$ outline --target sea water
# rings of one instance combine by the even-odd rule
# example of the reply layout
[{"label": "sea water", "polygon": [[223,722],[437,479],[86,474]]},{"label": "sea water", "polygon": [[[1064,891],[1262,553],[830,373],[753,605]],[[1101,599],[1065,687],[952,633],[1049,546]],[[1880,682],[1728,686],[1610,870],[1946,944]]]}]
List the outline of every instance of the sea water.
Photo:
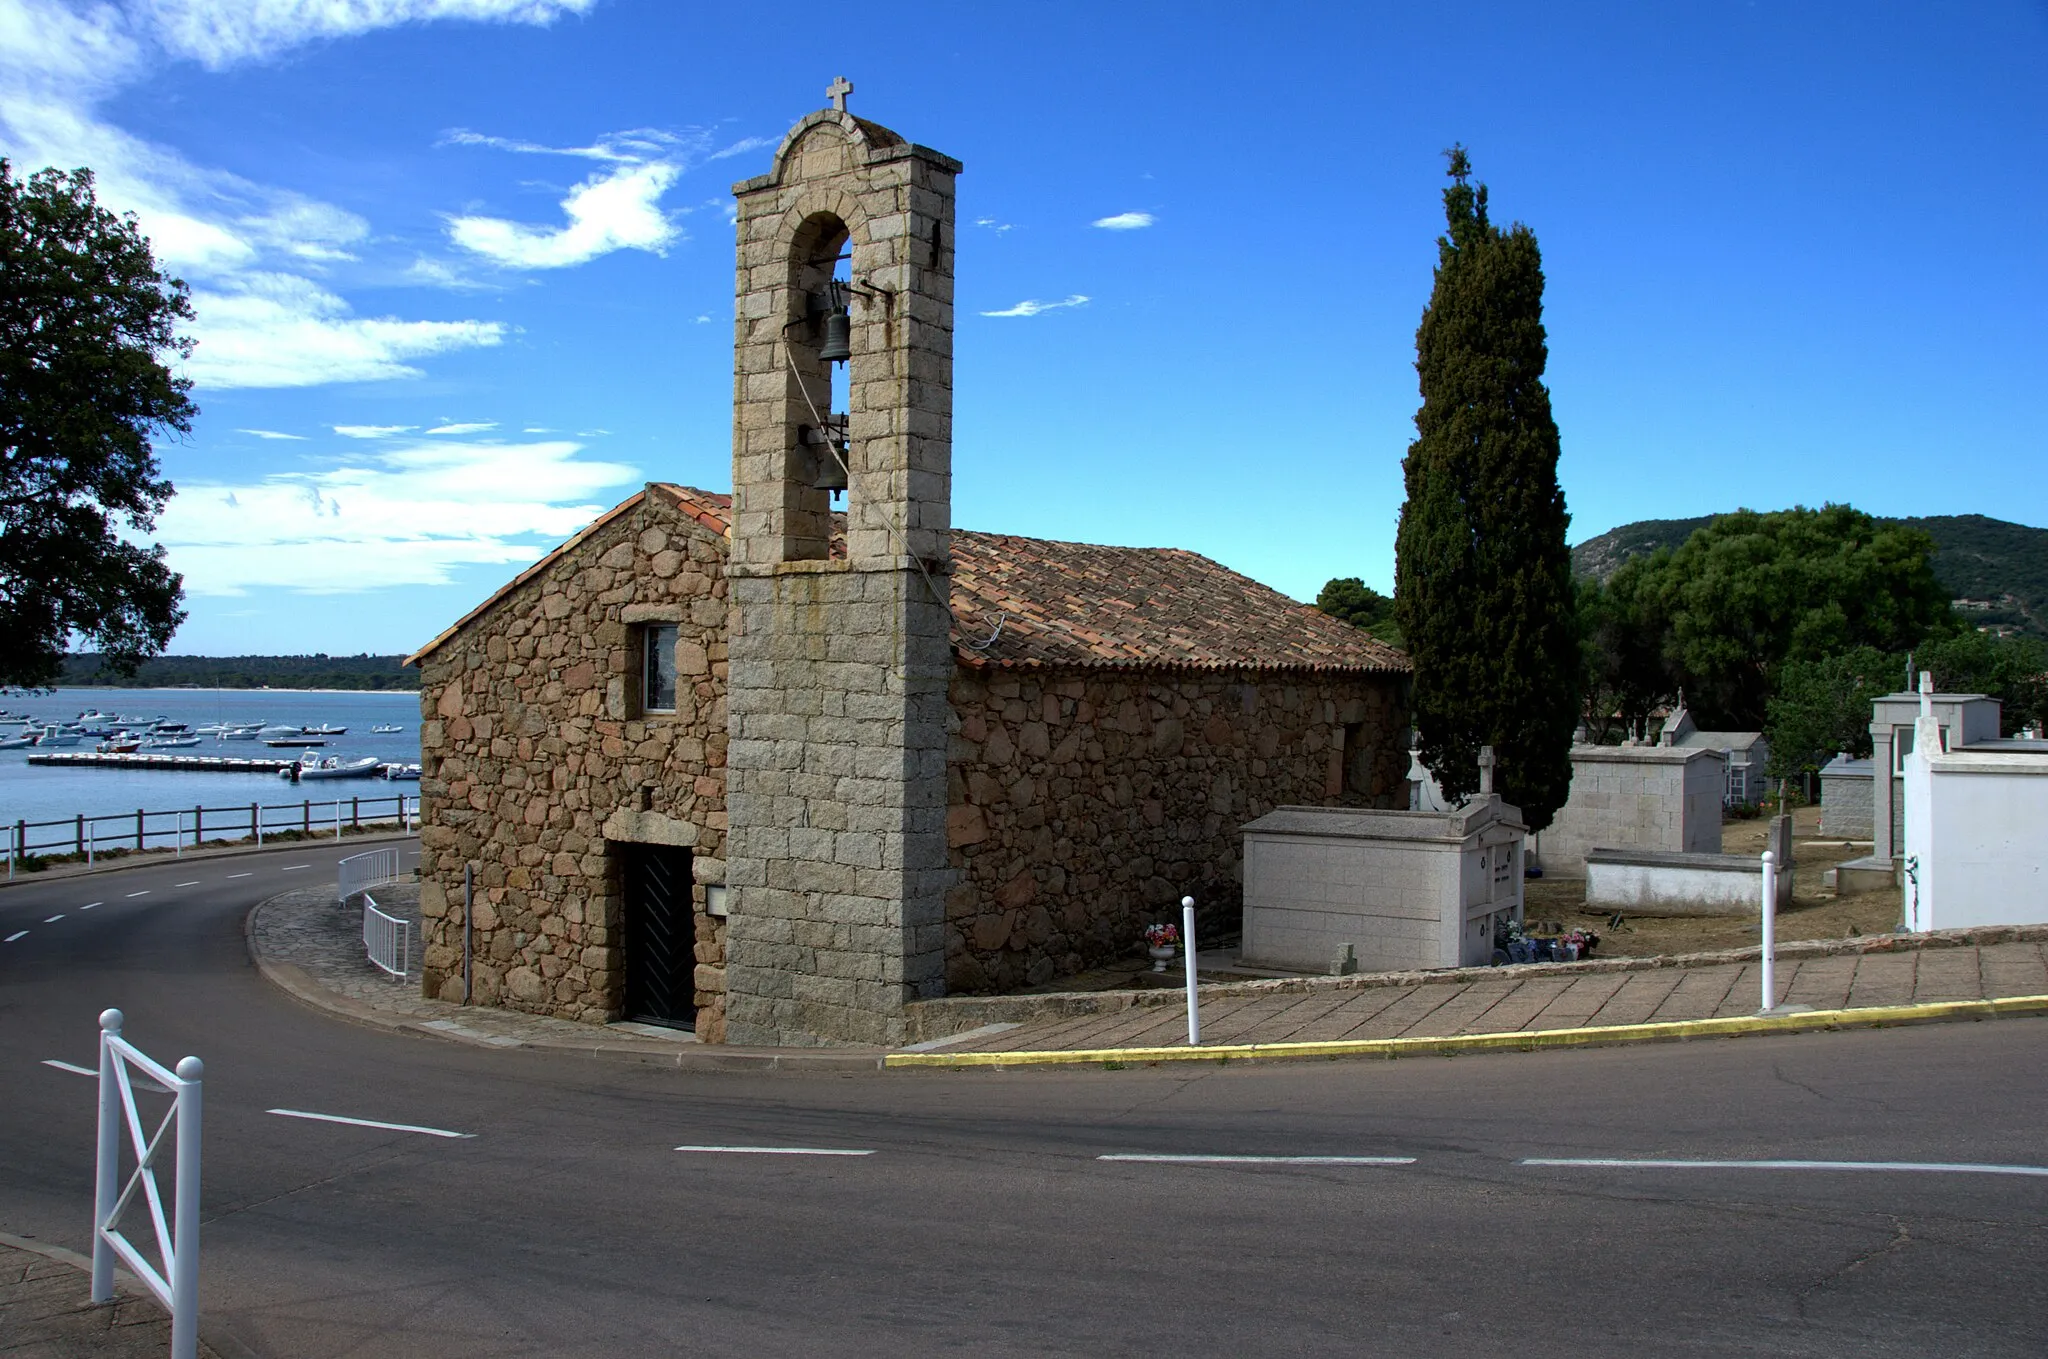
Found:
[{"label": "sea water", "polygon": [[[228,741],[202,735],[199,745],[159,752],[183,756],[219,756],[249,759],[338,758],[344,762],[369,756],[388,763],[417,763],[420,758],[420,700],[417,692],[69,687],[38,695],[0,697],[8,716],[29,715],[42,722],[75,721],[82,712],[95,711],[121,718],[161,718],[195,728],[218,723],[348,727],[347,735],[326,738],[327,746],[302,750],[268,748],[261,739]],[[33,749],[0,750],[0,825],[125,814],[127,823],[100,822],[101,844],[134,844],[134,812],[184,812],[188,831],[194,807],[243,809],[239,834],[247,834],[247,808],[252,801],[273,807],[310,801],[327,805],[327,824],[332,825],[334,799],[418,797],[418,783],[370,778],[315,780],[294,785],[275,774],[173,771],[152,769],[38,767],[27,764]],[[169,816],[148,818],[149,841],[168,843],[174,823]],[[76,746],[42,750],[44,754],[88,753],[99,743],[88,737]],[[231,816],[219,817],[218,834],[237,836]],[[372,725],[401,726],[395,734],[372,734]],[[274,828],[289,818],[274,811],[264,818]],[[216,819],[210,816],[205,828],[208,839],[216,836]],[[18,735],[20,727],[6,724],[0,734]]]}]

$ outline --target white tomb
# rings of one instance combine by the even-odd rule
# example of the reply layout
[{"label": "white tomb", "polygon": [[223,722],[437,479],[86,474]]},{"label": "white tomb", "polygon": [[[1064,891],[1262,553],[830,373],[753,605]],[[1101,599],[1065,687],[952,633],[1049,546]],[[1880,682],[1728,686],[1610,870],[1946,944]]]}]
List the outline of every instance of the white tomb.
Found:
[{"label": "white tomb", "polygon": [[1920,710],[1903,763],[1904,837],[1901,888],[1905,927],[1913,932],[1990,925],[2048,923],[2048,742],[2022,739],[1990,739],[1945,749],[1943,715],[1929,675],[1921,674]]},{"label": "white tomb", "polygon": [[1481,791],[1461,807],[1441,811],[1282,807],[1244,826],[1244,913],[1242,959],[1247,966],[1317,973],[1348,970],[1352,963],[1366,971],[1442,968],[1490,963],[1497,924],[1522,918],[1525,827],[1520,812],[1492,791],[1492,752],[1481,752]]}]

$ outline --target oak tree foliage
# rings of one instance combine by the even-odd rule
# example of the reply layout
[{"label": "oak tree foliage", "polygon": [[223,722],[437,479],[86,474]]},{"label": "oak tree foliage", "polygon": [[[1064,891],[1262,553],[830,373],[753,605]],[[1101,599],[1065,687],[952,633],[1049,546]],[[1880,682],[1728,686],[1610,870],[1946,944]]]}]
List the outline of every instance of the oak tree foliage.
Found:
[{"label": "oak tree foliage", "polygon": [[189,354],[191,344],[175,327],[192,316],[185,283],[160,272],[133,215],[118,216],[97,204],[90,170],[42,170],[23,180],[0,158],[0,683],[35,686],[53,682],[72,637],[83,638],[120,670],[162,650],[183,618],[181,579],[165,565],[163,548],[134,541],[151,530],[174,488],[162,476],[152,447],[154,438],[189,432],[195,411],[188,381],[172,374],[165,360]]}]

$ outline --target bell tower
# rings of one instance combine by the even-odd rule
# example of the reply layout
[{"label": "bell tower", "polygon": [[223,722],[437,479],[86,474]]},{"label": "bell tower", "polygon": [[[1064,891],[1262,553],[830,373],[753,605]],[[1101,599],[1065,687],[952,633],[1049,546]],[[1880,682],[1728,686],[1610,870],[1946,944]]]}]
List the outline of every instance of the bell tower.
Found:
[{"label": "bell tower", "polygon": [[[737,184],[738,221],[727,779],[727,1041],[745,1043],[901,1042],[905,1001],[942,995],[948,685],[952,669],[948,609],[955,178],[962,165],[845,110],[852,86],[841,77],[827,90],[833,106],[808,115],[785,136],[769,173]],[[844,548],[836,544],[834,501],[844,494]]]}]

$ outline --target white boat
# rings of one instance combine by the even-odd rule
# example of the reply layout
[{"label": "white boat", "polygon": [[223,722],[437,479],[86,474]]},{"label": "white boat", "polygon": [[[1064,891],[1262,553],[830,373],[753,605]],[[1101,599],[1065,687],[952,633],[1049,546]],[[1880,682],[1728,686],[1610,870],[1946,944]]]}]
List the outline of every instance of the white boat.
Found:
[{"label": "white boat", "polygon": [[337,757],[328,757],[318,761],[303,760],[280,771],[280,777],[295,782],[312,779],[332,779],[374,776],[381,764],[373,756],[344,761]]},{"label": "white boat", "polygon": [[7,750],[28,748],[34,746],[34,738],[24,735],[19,736],[0,738],[0,750]]},{"label": "white boat", "polygon": [[168,736],[147,739],[140,742],[139,748],[143,750],[153,750],[196,747],[202,743],[198,736]]},{"label": "white boat", "polygon": [[401,733],[405,728],[398,724],[378,724],[371,728],[372,734],[394,734]]},{"label": "white boat", "polygon": [[317,726],[308,726],[300,728],[300,734],[308,736],[338,736],[347,734],[348,727],[324,724]]},{"label": "white boat", "polygon": [[385,779],[393,781],[418,781],[421,776],[421,766],[416,763],[390,763],[382,766],[382,775]]},{"label": "white boat", "polygon": [[76,732],[53,730],[42,731],[36,738],[36,744],[40,747],[56,748],[78,746],[84,739],[83,734]]},{"label": "white boat", "polygon": [[232,727],[224,728],[219,734],[219,739],[225,741],[256,740],[264,728],[259,726]]}]

